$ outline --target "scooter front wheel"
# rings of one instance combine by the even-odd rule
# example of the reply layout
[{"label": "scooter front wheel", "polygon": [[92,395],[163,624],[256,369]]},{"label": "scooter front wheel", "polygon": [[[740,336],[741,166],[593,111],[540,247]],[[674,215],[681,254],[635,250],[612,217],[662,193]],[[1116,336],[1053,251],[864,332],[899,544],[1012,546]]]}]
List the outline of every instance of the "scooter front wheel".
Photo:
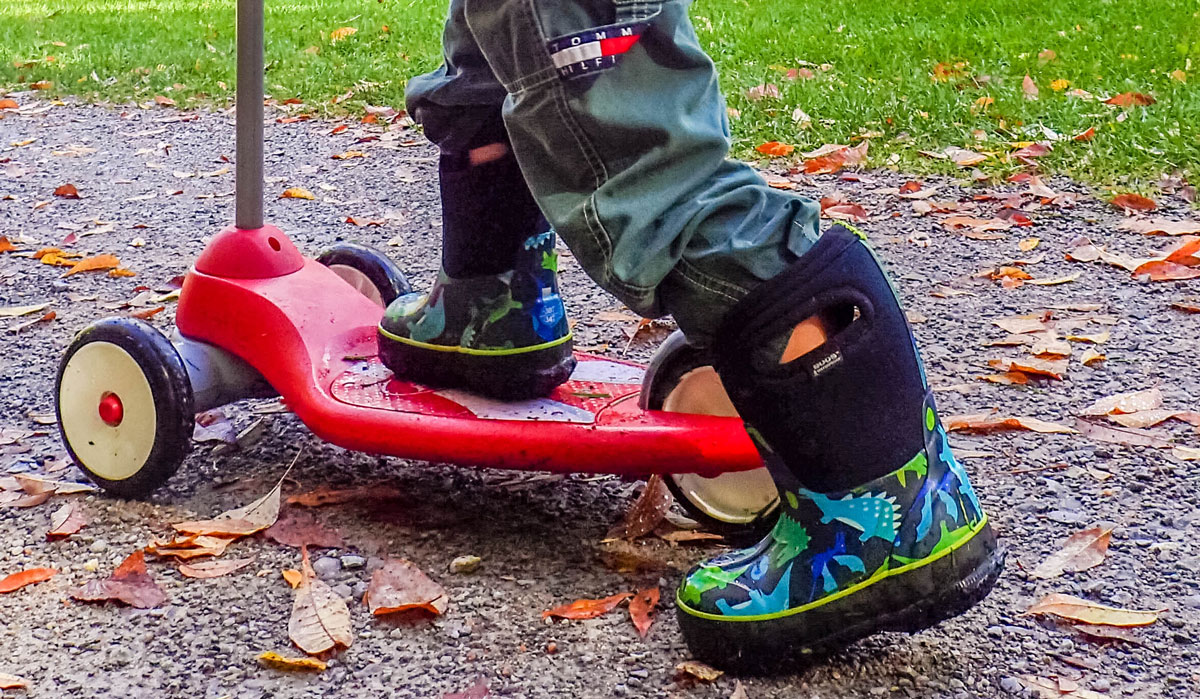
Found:
[{"label": "scooter front wheel", "polygon": [[[763,534],[773,525],[778,513],[778,492],[771,476],[765,467],[745,471],[731,472],[709,477],[693,474],[667,474],[665,481],[672,494],[691,516],[708,528],[728,536],[752,538]],[[718,375],[704,352],[689,345],[681,332],[677,331],[670,335],[653,357],[644,378],[641,399],[643,408],[673,412],[735,417],[738,413],[730,401]]]},{"label": "scooter front wheel", "polygon": [[401,269],[384,253],[371,247],[355,243],[338,243],[323,250],[316,259],[365,296],[381,306],[385,307],[398,297],[411,292],[411,287]]},{"label": "scooter front wheel", "polygon": [[185,366],[173,344],[150,324],[130,318],[110,318],[93,323],[77,335],[61,361],[56,382],[56,410],[63,441],[71,457],[91,479],[108,492],[125,497],[145,497],[171,477],[191,449],[191,439],[194,428],[193,392]]}]

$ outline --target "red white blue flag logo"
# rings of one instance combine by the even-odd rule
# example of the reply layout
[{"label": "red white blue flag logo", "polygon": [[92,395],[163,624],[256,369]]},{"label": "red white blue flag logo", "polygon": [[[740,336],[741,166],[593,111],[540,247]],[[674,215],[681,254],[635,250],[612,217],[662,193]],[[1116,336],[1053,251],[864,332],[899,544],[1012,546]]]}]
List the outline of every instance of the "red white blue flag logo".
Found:
[{"label": "red white blue flag logo", "polygon": [[635,45],[647,26],[647,21],[621,25],[611,25],[553,39],[548,42],[549,53],[561,77],[570,78],[586,76],[615,66],[619,57]]}]

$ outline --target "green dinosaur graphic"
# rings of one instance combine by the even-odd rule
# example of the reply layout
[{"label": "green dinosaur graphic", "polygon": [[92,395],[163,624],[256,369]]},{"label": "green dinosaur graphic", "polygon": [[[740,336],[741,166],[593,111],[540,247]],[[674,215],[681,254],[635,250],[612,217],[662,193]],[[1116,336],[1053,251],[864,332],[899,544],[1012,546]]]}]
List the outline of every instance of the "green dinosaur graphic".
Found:
[{"label": "green dinosaur graphic", "polygon": [[918,478],[922,478],[928,473],[928,463],[926,454],[923,450],[914,457],[894,474],[902,487],[906,487],[906,483],[907,473],[911,472]]},{"label": "green dinosaur graphic", "polygon": [[774,543],[769,550],[771,568],[779,568],[783,566],[808,548],[811,539],[805,527],[785,513],[782,513],[771,533]]},{"label": "green dinosaur graphic", "polygon": [[705,592],[714,589],[723,589],[732,583],[748,569],[750,565],[745,565],[736,568],[726,569],[716,566],[706,566],[699,569],[686,579],[684,586],[680,593],[680,600],[692,604],[699,604],[701,595]]},{"label": "green dinosaur graphic", "polygon": [[542,256],[541,267],[546,270],[558,273],[558,253],[555,251],[550,251],[548,252],[543,252]]},{"label": "green dinosaur graphic", "polygon": [[947,521],[943,520],[940,524],[940,536],[938,541],[926,556],[918,558],[911,558],[892,553],[892,558],[902,564],[910,564],[934,556],[957,545],[972,535],[972,527],[968,524],[950,531]]}]

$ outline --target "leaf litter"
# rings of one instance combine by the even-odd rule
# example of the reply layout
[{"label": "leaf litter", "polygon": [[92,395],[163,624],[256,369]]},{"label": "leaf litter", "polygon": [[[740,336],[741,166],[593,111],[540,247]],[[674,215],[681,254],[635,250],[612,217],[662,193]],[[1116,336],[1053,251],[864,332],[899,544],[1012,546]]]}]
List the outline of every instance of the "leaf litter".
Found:
[{"label": "leaf litter", "polygon": [[139,549],[130,555],[117,567],[109,578],[102,580],[92,580],[71,591],[70,597],[82,601],[119,601],[136,608],[143,609],[157,607],[166,601],[166,595],[149,574],[146,568],[143,551]]},{"label": "leaf litter", "polygon": [[1056,578],[1067,572],[1080,572],[1096,566],[1103,562],[1106,556],[1113,529],[1096,527],[1078,532],[1070,536],[1063,544],[1060,550],[1050,556],[1034,569],[1033,576],[1040,578]]},{"label": "leaf litter", "polygon": [[353,642],[350,614],[345,602],[325,583],[316,577],[309,560],[307,549],[302,547],[302,577],[295,589],[293,607],[288,629],[289,637],[298,648],[311,655],[317,655],[333,649],[350,647]]},{"label": "leaf litter", "polygon": [[435,615],[443,614],[448,606],[449,599],[445,590],[430,578],[413,563],[404,559],[390,559],[379,569],[374,572],[363,600],[373,615],[377,616],[416,609],[420,609]]}]

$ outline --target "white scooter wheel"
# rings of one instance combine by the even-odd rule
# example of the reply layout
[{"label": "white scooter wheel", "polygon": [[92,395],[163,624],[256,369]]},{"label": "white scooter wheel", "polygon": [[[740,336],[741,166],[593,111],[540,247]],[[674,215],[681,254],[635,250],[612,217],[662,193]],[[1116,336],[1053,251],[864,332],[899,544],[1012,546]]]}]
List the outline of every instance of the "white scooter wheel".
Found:
[{"label": "white scooter wheel", "polygon": [[398,297],[411,292],[411,287],[399,266],[384,253],[371,247],[355,243],[338,243],[323,250],[315,259],[333,271],[341,278],[365,296],[377,304],[385,307]]},{"label": "white scooter wheel", "polygon": [[56,385],[56,408],[62,439],[73,460],[104,490],[123,497],[145,497],[171,477],[190,450],[194,424],[193,395],[185,365],[171,342],[150,324],[130,318],[110,318],[94,323],[76,335],[60,364]]},{"label": "white scooter wheel", "polygon": [[[711,478],[694,474],[668,474],[664,480],[673,495],[689,514],[707,528],[734,537],[753,537],[763,534],[773,525],[778,513],[778,491],[766,467],[751,470],[725,473]],[[642,408],[674,412],[735,417],[739,414],[730,401],[717,373],[704,353],[689,345],[681,332],[675,331],[657,350],[646,372],[640,401]]]}]

